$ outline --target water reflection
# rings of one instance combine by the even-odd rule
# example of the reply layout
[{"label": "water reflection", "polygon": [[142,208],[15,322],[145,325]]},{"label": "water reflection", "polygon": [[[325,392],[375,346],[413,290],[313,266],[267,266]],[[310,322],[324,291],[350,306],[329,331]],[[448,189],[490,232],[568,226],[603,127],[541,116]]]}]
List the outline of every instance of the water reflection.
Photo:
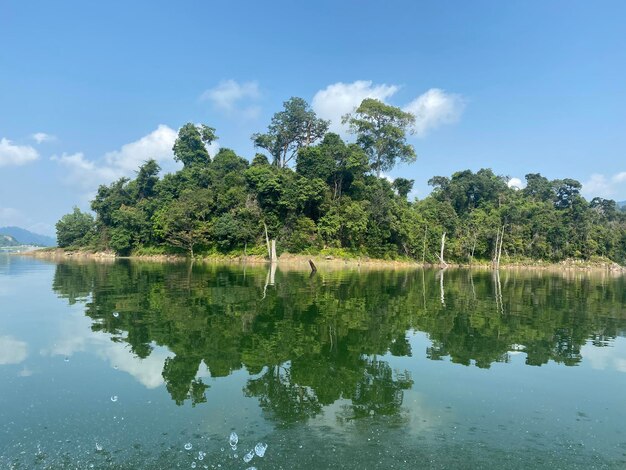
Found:
[{"label": "water reflection", "polygon": [[[84,303],[89,330],[82,324],[68,331],[67,348],[54,353],[69,354],[72,344],[81,346],[80,330],[88,331],[92,341],[108,342],[100,345],[100,354],[151,388],[163,382],[176,404],[206,402],[209,389],[204,368],[211,377],[225,377],[244,367],[250,375],[242,393],[257,398],[267,417],[282,425],[317,417],[324,406],[342,402],[339,418],[347,421],[369,416],[399,416],[405,393],[415,382],[408,371],[393,369],[383,356],[414,356],[488,368],[497,362],[508,363],[515,354],[525,353],[525,364],[539,366],[551,361],[568,366],[577,365],[587,353],[592,363],[618,368],[624,365],[609,354],[598,353],[598,349],[611,343],[626,330],[626,291],[623,278],[599,279],[584,275],[449,270],[445,271],[340,271],[315,274],[280,269],[272,272],[262,266],[241,268],[196,264],[192,266],[131,263],[124,260],[113,264],[63,263],[57,265],[52,289],[71,304]],[[407,335],[412,329],[427,333],[432,344],[423,351],[412,351]]]},{"label": "water reflection", "polygon": [[25,342],[8,335],[0,336],[0,365],[19,364],[25,360],[28,355],[28,348]]}]

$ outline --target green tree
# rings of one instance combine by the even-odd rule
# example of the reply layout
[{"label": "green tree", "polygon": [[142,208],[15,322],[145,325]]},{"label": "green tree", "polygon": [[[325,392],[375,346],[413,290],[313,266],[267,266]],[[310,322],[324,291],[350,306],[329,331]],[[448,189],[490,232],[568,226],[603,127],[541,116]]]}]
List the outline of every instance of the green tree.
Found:
[{"label": "green tree", "polygon": [[398,195],[403,198],[406,199],[413,188],[414,180],[410,179],[400,178],[396,178],[392,184],[393,188],[397,191]]},{"label": "green tree", "polygon": [[153,197],[155,194],[155,186],[159,180],[158,175],[161,169],[157,162],[151,158],[143,164],[139,169],[135,180],[136,184],[136,200]]},{"label": "green tree", "polygon": [[268,132],[264,134],[259,133],[252,135],[253,145],[267,150],[274,159],[274,165],[285,168],[294,157],[299,149],[307,147],[323,137],[329,127],[329,122],[318,118],[315,113],[303,98],[293,97],[283,103],[283,111],[275,113],[268,128]]},{"label": "green tree", "polygon": [[74,207],[73,212],[65,215],[56,223],[56,231],[57,243],[59,247],[82,246],[90,242],[94,233],[95,225],[94,219],[92,215],[81,211],[78,207]]},{"label": "green tree", "polygon": [[210,157],[207,150],[207,146],[217,139],[214,128],[203,125],[198,126],[192,123],[187,123],[180,129],[176,140],[173,147],[174,156],[175,160],[182,162],[185,167],[190,167],[196,165],[207,165],[210,161]]},{"label": "green tree", "polygon": [[298,153],[296,167],[296,173],[310,179],[318,178],[326,181],[331,188],[333,195],[333,199],[337,199],[348,190],[355,179],[360,178],[367,172],[368,168],[367,156],[360,147],[354,144],[346,145],[338,134],[328,133],[319,145],[302,149]]},{"label": "green tree", "polygon": [[411,133],[411,127],[415,122],[415,117],[410,113],[402,111],[401,109],[371,98],[365,98],[353,114],[349,114],[343,117],[343,122],[348,124],[351,132],[357,135],[357,143],[364,149],[368,156],[373,169],[379,178],[382,171],[387,171],[393,168],[399,160],[403,162],[413,162],[416,158],[414,147],[406,142],[407,133]]},{"label": "green tree", "polygon": [[155,214],[155,225],[162,237],[172,245],[187,250],[193,259],[194,253],[194,248],[198,245],[206,244],[209,239],[210,230],[209,215],[214,204],[212,192],[208,189],[193,191],[184,191],[178,199],[174,200]]}]

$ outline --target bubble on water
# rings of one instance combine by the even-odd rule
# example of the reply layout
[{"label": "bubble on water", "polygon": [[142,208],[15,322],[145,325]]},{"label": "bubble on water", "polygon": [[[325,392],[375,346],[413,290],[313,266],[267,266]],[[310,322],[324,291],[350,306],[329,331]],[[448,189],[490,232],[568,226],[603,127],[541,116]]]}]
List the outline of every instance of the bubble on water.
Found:
[{"label": "bubble on water", "polygon": [[257,456],[262,457],[264,457],[266,451],[268,446],[267,444],[259,442],[260,443],[257,443],[254,450]]},{"label": "bubble on water", "polygon": [[245,470],[257,470],[257,468],[253,466],[249,467]]},{"label": "bubble on water", "polygon": [[191,467],[192,468],[196,468],[197,465],[196,462],[192,462]]},{"label": "bubble on water", "polygon": [[254,456],[254,452],[252,450],[250,451],[244,455],[243,459],[245,463],[247,463],[251,461]]},{"label": "bubble on water", "polygon": [[223,451],[224,453],[224,448],[223,447],[220,449],[222,453]]},{"label": "bubble on water", "polygon": [[231,447],[236,448],[236,446],[239,440],[237,433],[233,431],[234,432],[231,432],[229,439],[229,443]]},{"label": "bubble on water", "polygon": [[184,445],[185,450],[191,450],[193,446],[191,446],[193,445],[189,442]]},{"label": "bubble on water", "polygon": [[101,451],[103,450],[103,446],[100,444],[96,442],[95,445],[96,451]]},{"label": "bubble on water", "polygon": [[65,362],[69,362],[69,357],[67,356],[65,356],[64,359]]},{"label": "bubble on water", "polygon": [[198,454],[198,460],[202,461],[204,458],[206,454],[205,452],[201,451],[199,451]]},{"label": "bubble on water", "polygon": [[118,365],[114,365],[114,369],[117,370],[118,369]]},{"label": "bubble on water", "polygon": [[237,459],[238,458],[238,454],[234,454],[233,457],[235,459]]},{"label": "bubble on water", "polygon": [[115,318],[119,317],[119,313],[117,312],[113,312],[112,316],[113,314],[113,318],[114,316]]},{"label": "bubble on water", "polygon": [[118,396],[116,395],[112,395],[114,396],[111,396],[110,400],[113,402],[117,402],[118,400]]}]

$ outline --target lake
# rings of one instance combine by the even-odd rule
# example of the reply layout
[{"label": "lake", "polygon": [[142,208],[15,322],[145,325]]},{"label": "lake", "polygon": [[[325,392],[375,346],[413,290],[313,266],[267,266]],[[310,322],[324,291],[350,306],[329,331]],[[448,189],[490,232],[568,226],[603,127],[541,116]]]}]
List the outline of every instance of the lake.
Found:
[{"label": "lake", "polygon": [[0,469],[141,468],[303,469],[526,468],[626,468],[626,278],[605,273],[465,270],[320,270],[314,275],[280,266],[272,273],[267,266],[232,266],[144,263],[127,261],[54,263],[0,254]]}]

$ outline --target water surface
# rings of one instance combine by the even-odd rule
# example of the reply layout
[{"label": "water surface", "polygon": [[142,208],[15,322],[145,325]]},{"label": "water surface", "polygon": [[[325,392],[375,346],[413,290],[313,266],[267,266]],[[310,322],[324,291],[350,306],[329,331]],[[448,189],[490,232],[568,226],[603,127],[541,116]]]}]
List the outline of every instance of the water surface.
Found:
[{"label": "water surface", "polygon": [[[26,258],[0,255],[0,468],[258,468],[624,468],[626,461],[626,290],[625,277],[577,273],[399,270],[375,271],[339,270],[316,273],[253,267],[116,262],[48,263]],[[268,444],[263,458],[253,453],[256,443]],[[231,431],[239,435],[236,450],[228,444]],[[252,450],[251,462],[243,459]]]}]

